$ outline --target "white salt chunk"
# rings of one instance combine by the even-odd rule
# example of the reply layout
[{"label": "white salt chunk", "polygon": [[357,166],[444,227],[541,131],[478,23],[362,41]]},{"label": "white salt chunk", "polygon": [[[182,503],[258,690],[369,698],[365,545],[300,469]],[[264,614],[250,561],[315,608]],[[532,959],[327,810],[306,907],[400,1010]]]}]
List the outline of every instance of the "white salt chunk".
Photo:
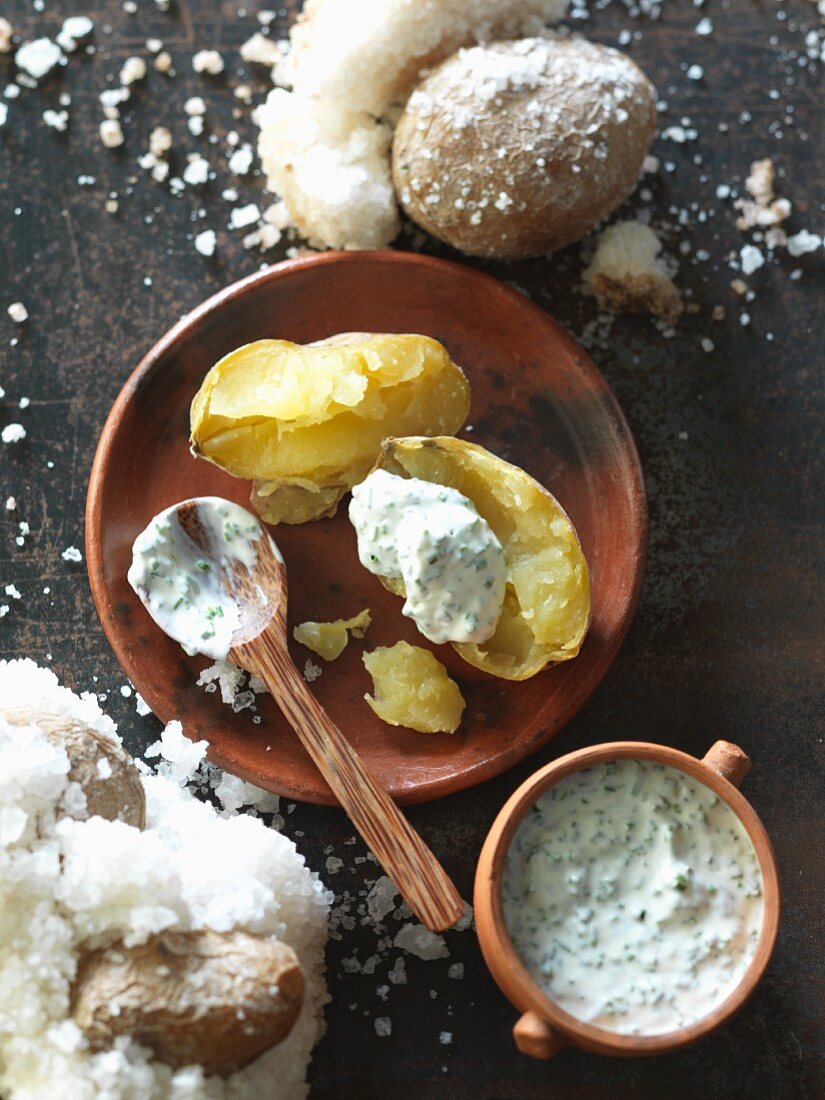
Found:
[{"label": "white salt chunk", "polygon": [[817,251],[823,244],[823,238],[804,229],[787,239],[787,245],[788,251],[792,257],[796,257]]},{"label": "white salt chunk", "polygon": [[123,145],[124,141],[124,135],[118,118],[107,118],[102,121],[99,126],[99,133],[102,144],[107,148],[117,148]]},{"label": "white salt chunk", "polygon": [[8,307],[7,312],[10,318],[17,324],[22,324],[28,319],[29,315],[27,308],[23,303],[18,301],[13,303]]},{"label": "white salt chunk", "polygon": [[244,228],[257,222],[260,217],[260,210],[256,203],[250,203],[241,207],[236,207],[231,211],[228,226],[231,229]]},{"label": "white salt chunk", "polygon": [[10,423],[4,427],[0,433],[0,438],[4,444],[16,443],[22,441],[26,436],[26,430],[20,423]]},{"label": "white salt chunk", "polygon": [[206,257],[211,257],[215,254],[217,240],[215,231],[211,229],[207,229],[197,234],[194,240],[194,246],[197,252]]},{"label": "white salt chunk", "polygon": [[392,1028],[391,1019],[388,1017],[376,1017],[374,1023],[376,1034],[380,1037],[389,1037],[392,1032]]},{"label": "white salt chunk", "polygon": [[69,562],[80,562],[82,559],[82,555],[79,549],[73,546],[70,546],[62,551],[61,556],[62,560]]},{"label": "white salt chunk", "polygon": [[192,59],[192,67],[196,73],[205,73],[211,75],[217,75],[224,71],[224,62],[222,57],[218,51],[214,50],[202,50],[195,54]]},{"label": "white salt chunk", "polygon": [[403,925],[394,938],[394,946],[399,948],[423,960],[432,960],[449,956],[449,950],[443,937],[426,929],[423,925],[410,923]]},{"label": "white salt chunk", "polygon": [[382,921],[395,907],[395,900],[399,892],[392,880],[386,876],[381,876],[374,884],[367,897],[367,907],[370,917],[377,923]]},{"label": "white salt chunk", "polygon": [[119,76],[120,84],[125,87],[129,86],[144,79],[147,72],[146,62],[141,57],[131,56],[125,61]]},{"label": "white salt chunk", "polygon": [[45,37],[25,43],[19,47],[15,55],[15,61],[16,65],[35,80],[40,80],[49,74],[64,58],[63,52],[58,45]]},{"label": "white salt chunk", "polygon": [[741,249],[740,256],[741,266],[743,274],[748,276],[764,265],[765,261],[763,254],[755,245],[747,244]]},{"label": "white salt chunk", "polygon": [[72,16],[64,20],[61,30],[56,37],[56,41],[65,52],[70,53],[76,49],[77,45],[81,43],[91,35],[95,25],[92,20],[85,16]]}]

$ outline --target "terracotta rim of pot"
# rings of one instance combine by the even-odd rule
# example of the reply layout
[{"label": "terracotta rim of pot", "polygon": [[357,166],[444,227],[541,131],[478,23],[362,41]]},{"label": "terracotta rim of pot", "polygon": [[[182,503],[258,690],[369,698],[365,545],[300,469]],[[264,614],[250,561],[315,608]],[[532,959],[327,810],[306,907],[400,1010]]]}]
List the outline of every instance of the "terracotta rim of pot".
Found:
[{"label": "terracotta rim of pot", "polygon": [[[749,998],[766,969],[776,941],[780,909],[780,890],[775,856],[767,832],[752,806],[736,788],[751,766],[745,752],[729,742],[717,741],[701,760],[668,746],[644,742],[618,741],[585,748],[563,756],[534,773],[515,792],[500,811],[486,839],[477,866],[474,895],[476,929],[485,961],[500,989],[522,1015],[512,1031],[521,1052],[540,1058],[549,1058],[568,1043],[598,1053],[625,1056],[643,1056],[675,1051],[704,1037],[726,1022]],[[617,759],[643,759],[675,768],[703,783],[726,802],[742,823],[754,847],[764,882],[764,919],[752,960],[735,989],[710,1013],[688,1027],[649,1037],[621,1034],[593,1026],[565,1012],[546,995],[531,978],[512,943],[503,914],[502,887],[504,863],[513,837],[527,810],[546,790],[575,771]]]}]

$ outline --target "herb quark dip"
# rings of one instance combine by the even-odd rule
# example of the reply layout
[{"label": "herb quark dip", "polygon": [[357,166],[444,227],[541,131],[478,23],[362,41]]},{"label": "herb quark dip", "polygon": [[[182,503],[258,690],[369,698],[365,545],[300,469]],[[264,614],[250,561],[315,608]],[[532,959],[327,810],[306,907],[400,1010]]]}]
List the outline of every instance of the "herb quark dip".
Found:
[{"label": "herb quark dip", "polygon": [[622,1034],[647,1036],[664,1034],[699,1022],[723,1002],[740,982],[755,952],[764,917],[763,879],[753,844],[735,812],[707,786],[678,770],[648,761],[620,759],[575,772],[548,789],[526,813],[508,851],[503,880],[503,911],[512,943],[535,983],[564,1011],[588,1024]]},{"label": "herb quark dip", "polygon": [[349,515],[357,534],[359,558],[364,568],[379,575],[403,579],[406,596],[403,614],[413,619],[423,635],[433,642],[484,642],[494,634],[502,610],[507,580],[507,561],[500,541],[469,499],[453,488],[416,478],[404,478],[378,469],[353,489]]}]

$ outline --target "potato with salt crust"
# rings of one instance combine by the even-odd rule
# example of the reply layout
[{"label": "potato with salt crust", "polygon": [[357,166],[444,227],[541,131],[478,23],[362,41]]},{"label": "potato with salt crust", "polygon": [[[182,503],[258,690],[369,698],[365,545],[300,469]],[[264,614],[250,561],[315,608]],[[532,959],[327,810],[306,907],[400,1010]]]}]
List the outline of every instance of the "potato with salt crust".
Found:
[{"label": "potato with salt crust", "polygon": [[423,229],[460,250],[478,256],[517,258],[551,252],[579,239],[609,214],[634,190],[654,133],[656,91],[639,67],[621,52],[577,38],[530,38],[461,50],[425,76],[410,97],[396,127],[392,155],[394,185],[403,209]]},{"label": "potato with salt crust", "polygon": [[304,346],[281,340],[261,340],[233,351],[210,369],[191,405],[191,453],[209,460],[236,477],[253,479],[252,505],[266,522],[300,523],[334,514],[341,498],[370,471],[386,435],[451,433],[459,430],[469,412],[470,390],[465,376],[440,343],[423,335],[348,333]]},{"label": "potato with salt crust", "polygon": [[197,1064],[208,1073],[227,1077],[288,1036],[302,1008],[304,981],[300,963],[291,948],[273,938],[240,932],[224,933],[201,931],[167,931],[153,936],[143,945],[125,947],[121,944],[91,952],[81,960],[71,994],[71,1014],[93,1050],[109,1050],[118,1036],[127,1036],[151,1050],[159,1060],[175,1068]]},{"label": "potato with salt crust", "polygon": [[[558,501],[529,474],[477,445],[450,437],[426,438],[387,439],[376,467],[402,477],[412,477],[453,487],[469,499],[500,541],[507,560],[509,575],[502,611],[494,635],[482,643],[451,642],[456,650],[470,665],[507,680],[526,680],[551,664],[568,660],[577,656],[590,623],[590,576],[577,533]],[[405,596],[403,580],[381,576],[381,583],[393,593]]]},{"label": "potato with salt crust", "polygon": [[35,709],[5,707],[0,701],[0,715],[12,726],[37,726],[49,743],[64,750],[69,760],[68,780],[79,785],[85,796],[88,815],[101,817],[111,821],[122,821],[141,830],[145,824],[145,793],[135,762],[114,736],[108,736],[80,721],[61,714],[45,713]]}]

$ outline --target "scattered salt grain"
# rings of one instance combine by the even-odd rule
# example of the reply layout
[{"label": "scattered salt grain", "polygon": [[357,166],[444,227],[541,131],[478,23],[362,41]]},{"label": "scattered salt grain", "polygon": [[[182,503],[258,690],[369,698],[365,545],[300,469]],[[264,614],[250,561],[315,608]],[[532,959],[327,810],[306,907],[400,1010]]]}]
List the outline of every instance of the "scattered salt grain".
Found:
[{"label": "scattered salt grain", "polygon": [[231,229],[244,228],[257,222],[260,217],[260,211],[256,203],[250,203],[244,206],[233,208],[230,214],[228,226]]},{"label": "scattered salt grain", "polygon": [[240,55],[242,60],[247,63],[255,63],[272,67],[283,57],[284,48],[280,43],[276,42],[260,33],[257,32],[240,47]]},{"label": "scattered salt grain", "polygon": [[452,1042],[453,1036],[451,1032],[445,1031],[441,1031],[439,1037],[439,1042],[443,1045],[450,1045]]},{"label": "scattered salt grain", "polygon": [[7,120],[8,116],[8,107],[6,103],[0,101],[0,129],[4,126]]},{"label": "scattered salt grain", "polygon": [[150,135],[149,144],[149,152],[155,157],[160,157],[170,150],[173,142],[171,133],[169,129],[162,126],[158,126],[153,129]]},{"label": "scattered salt grain", "polygon": [[204,184],[208,181],[209,171],[209,164],[207,160],[198,154],[191,154],[188,162],[183,172],[183,179],[189,186],[200,186]]},{"label": "scattered salt grain", "polygon": [[326,860],[325,865],[327,873],[331,875],[337,874],[344,866],[344,862],[339,857],[329,856]]},{"label": "scattered salt grain", "polygon": [[401,927],[394,939],[394,946],[403,950],[423,960],[432,960],[449,956],[449,950],[443,937],[432,932],[422,925],[409,923]]},{"label": "scattered salt grain", "polygon": [[117,148],[123,145],[124,141],[124,136],[120,122],[117,118],[107,118],[102,121],[99,126],[100,139],[103,145],[107,148]]},{"label": "scattered salt grain", "polygon": [[68,562],[78,562],[82,561],[82,555],[79,549],[73,546],[70,546],[62,551],[61,556],[62,560]]},{"label": "scattered salt grain", "polygon": [[253,160],[253,151],[251,145],[245,143],[233,152],[228,161],[228,165],[230,172],[237,176],[244,176],[248,174],[252,166]]},{"label": "scattered salt grain", "polygon": [[215,254],[217,240],[215,230],[208,229],[198,233],[194,239],[194,246],[197,252],[206,257],[211,257]]},{"label": "scattered salt grain", "polygon": [[695,27],[695,33],[701,36],[709,36],[714,30],[712,20],[708,17],[703,17]]},{"label": "scattered salt grain", "polygon": [[7,584],[4,589],[5,595],[18,600],[22,598],[21,594],[14,584]]},{"label": "scattered salt grain", "polygon": [[392,1025],[390,1017],[376,1017],[374,1023],[376,1034],[380,1037],[387,1037],[391,1036],[392,1030]]},{"label": "scattered salt grain", "polygon": [[388,979],[391,984],[396,985],[403,985],[407,984],[407,979],[405,962],[403,958],[399,956],[396,960],[393,966],[388,972]]},{"label": "scattered salt grain", "polygon": [[43,79],[65,58],[59,46],[46,37],[43,37],[26,43],[19,47],[15,55],[15,64],[36,81]]},{"label": "scattered salt grain", "polygon": [[449,979],[456,980],[462,980],[464,977],[464,964],[460,962],[453,964],[448,968],[447,975]]},{"label": "scattered salt grain", "polygon": [[146,62],[141,57],[131,56],[125,61],[119,76],[120,84],[125,87],[129,86],[144,79],[147,72]]},{"label": "scattered salt grain", "polygon": [[26,436],[26,430],[20,423],[12,423],[5,426],[0,433],[0,438],[5,445],[22,441]]},{"label": "scattered salt grain", "polygon": [[22,302],[18,301],[13,303],[8,307],[7,312],[10,318],[17,324],[23,324],[28,319],[29,315],[27,308]]},{"label": "scattered salt grain", "polygon": [[191,97],[185,101],[183,109],[188,116],[203,116],[206,112],[206,106],[202,97],[201,96]]},{"label": "scattered salt grain", "polygon": [[152,713],[151,709],[140,694],[136,690],[135,695],[136,711],[139,716],[144,717]]},{"label": "scattered salt grain", "polygon": [[94,22],[86,16],[72,16],[64,20],[61,30],[56,37],[57,42],[64,52],[70,53],[76,50],[77,46],[90,37],[94,28]]},{"label": "scattered salt grain", "polygon": [[44,123],[50,128],[60,132],[65,132],[68,125],[69,116],[67,110],[56,110],[48,109],[43,112],[42,118]]},{"label": "scattered salt grain", "polygon": [[12,47],[12,42],[13,30],[11,25],[7,19],[0,17],[0,53],[7,53],[11,51]]},{"label": "scattered salt grain", "polygon": [[817,251],[823,244],[823,238],[804,229],[787,239],[787,246],[789,254],[793,257],[798,257],[802,255]]},{"label": "scattered salt grain", "polygon": [[704,70],[702,66],[697,64],[691,64],[687,70],[686,74],[689,80],[698,81],[703,80],[704,74]]},{"label": "scattered salt grain", "polygon": [[741,250],[740,254],[741,268],[744,275],[748,276],[764,265],[765,261],[763,254],[758,248],[750,244],[746,244]]},{"label": "scattered salt grain", "polygon": [[395,899],[398,895],[398,890],[394,883],[386,876],[381,876],[373,885],[367,897],[367,909],[372,920],[377,923],[382,921],[395,907]]},{"label": "scattered salt grain", "polygon": [[303,674],[305,679],[308,683],[312,683],[322,675],[323,669],[319,666],[314,664],[311,659],[308,658],[305,664]]},{"label": "scattered salt grain", "polygon": [[223,72],[224,68],[224,62],[222,57],[218,51],[214,50],[202,50],[195,54],[192,59],[192,64],[193,70],[197,73],[205,73],[209,75],[217,75]]}]

